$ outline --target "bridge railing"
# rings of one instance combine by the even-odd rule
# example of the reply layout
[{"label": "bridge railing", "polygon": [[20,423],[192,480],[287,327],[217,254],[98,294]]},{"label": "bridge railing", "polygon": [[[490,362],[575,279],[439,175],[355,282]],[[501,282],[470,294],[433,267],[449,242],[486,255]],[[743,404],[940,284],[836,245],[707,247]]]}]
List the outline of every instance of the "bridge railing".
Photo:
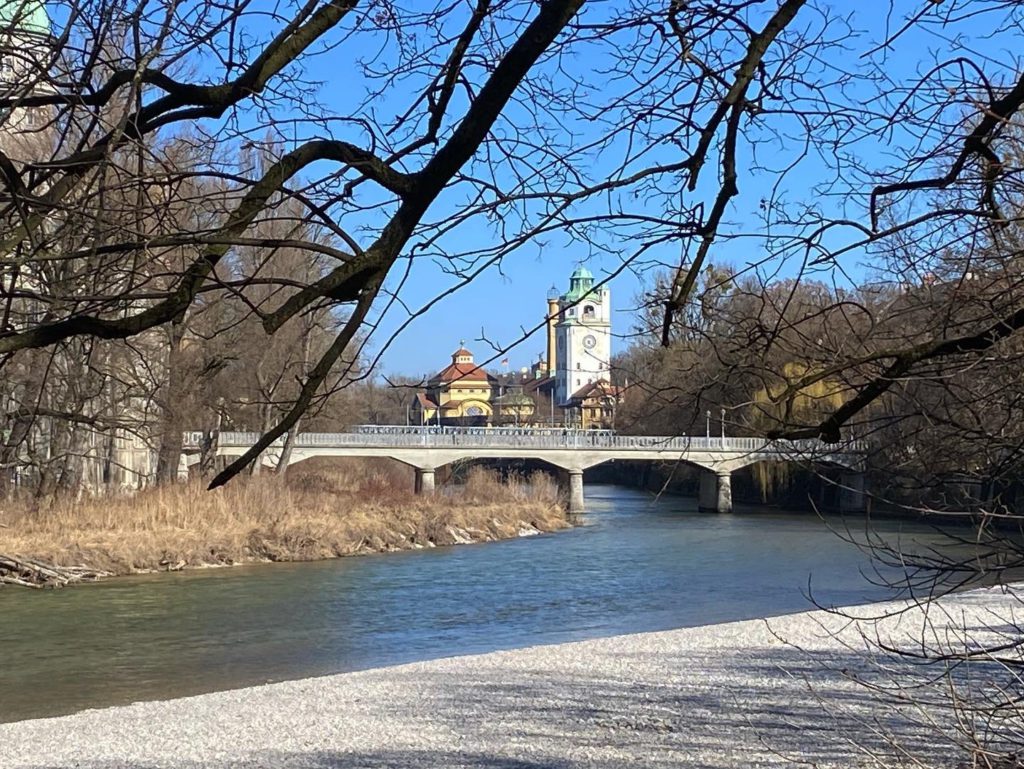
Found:
[{"label": "bridge railing", "polygon": [[[332,448],[355,447],[378,448],[448,448],[453,447],[476,448],[506,448],[665,451],[709,451],[792,454],[815,454],[865,453],[868,448],[865,442],[853,441],[842,444],[826,444],[820,440],[776,441],[755,437],[658,436],[620,435],[608,430],[586,430],[537,428],[477,428],[362,426],[351,431],[334,433],[300,433],[294,440],[295,448]],[[254,432],[221,432],[217,439],[219,447],[246,448],[255,444],[261,434]],[[190,432],[184,435],[187,448],[201,448],[204,433]],[[271,444],[271,450],[280,449],[285,441],[281,438]]]}]

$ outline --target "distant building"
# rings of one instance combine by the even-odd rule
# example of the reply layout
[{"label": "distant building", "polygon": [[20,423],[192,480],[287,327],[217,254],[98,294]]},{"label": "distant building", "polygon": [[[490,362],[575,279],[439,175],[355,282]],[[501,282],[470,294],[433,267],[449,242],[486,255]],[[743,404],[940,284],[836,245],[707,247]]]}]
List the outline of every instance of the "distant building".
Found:
[{"label": "distant building", "polygon": [[596,287],[593,274],[582,265],[571,274],[568,291],[561,296],[553,286],[547,297],[546,354],[530,367],[513,374],[491,375],[475,364],[472,354],[463,347],[453,353],[451,364],[430,379],[425,389],[415,394],[409,408],[409,420],[412,425],[557,427],[613,429],[615,408],[621,399],[621,390],[611,384],[610,350],[611,334],[611,314],[610,293],[606,287]]},{"label": "distant building", "polygon": [[568,425],[584,429],[615,429],[615,411],[622,398],[622,389],[602,380],[584,386],[574,394],[564,408],[565,420]]},{"label": "distant building", "polygon": [[[610,360],[611,318],[610,290],[605,287],[596,288],[592,273],[580,265],[571,275],[569,291],[557,299],[558,313],[554,327],[555,349],[548,354],[549,361],[553,361],[556,381],[554,394],[556,405],[569,406],[576,393],[586,386],[599,382],[611,382]],[[549,295],[549,345],[551,334],[551,300]]]},{"label": "distant building", "polygon": [[418,425],[436,424],[445,425],[480,426],[490,424],[494,413],[498,381],[475,363],[472,353],[461,345],[452,355],[451,363],[428,381],[425,390],[416,393],[409,410],[411,423]]}]

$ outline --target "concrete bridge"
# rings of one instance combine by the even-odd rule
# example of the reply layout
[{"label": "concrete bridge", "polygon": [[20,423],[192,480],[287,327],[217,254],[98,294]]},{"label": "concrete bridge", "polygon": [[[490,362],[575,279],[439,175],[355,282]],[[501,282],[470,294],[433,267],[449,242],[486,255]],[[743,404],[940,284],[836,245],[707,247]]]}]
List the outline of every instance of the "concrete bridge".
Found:
[{"label": "concrete bridge", "polygon": [[[364,426],[342,433],[299,433],[294,440],[289,465],[314,457],[381,457],[394,459],[416,468],[416,492],[432,493],[437,469],[452,462],[470,459],[538,459],[563,470],[568,482],[570,513],[583,512],[583,471],[611,460],[642,460],[666,462],[685,462],[701,468],[699,504],[701,510],[728,512],[732,510],[731,475],[734,471],[761,461],[786,461],[837,466],[843,470],[840,482],[840,508],[850,511],[864,509],[863,459],[867,446],[859,441],[836,446],[815,440],[779,441],[748,437],[667,437],[618,435],[611,431],[522,428],[462,428],[438,427]],[[255,444],[260,434],[247,432],[222,432],[216,435],[192,432],[185,434],[185,464],[198,464],[203,448],[220,456],[238,456]],[[264,453],[264,461],[276,463],[283,447],[283,439],[274,444]]]}]

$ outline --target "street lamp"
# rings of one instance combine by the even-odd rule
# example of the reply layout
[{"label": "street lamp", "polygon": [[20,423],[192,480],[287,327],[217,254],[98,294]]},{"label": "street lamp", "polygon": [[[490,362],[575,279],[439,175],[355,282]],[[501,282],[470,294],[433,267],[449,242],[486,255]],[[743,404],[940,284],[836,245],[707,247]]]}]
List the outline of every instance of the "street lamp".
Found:
[{"label": "street lamp", "polygon": [[725,419],[726,409],[723,407],[720,412],[721,426],[721,436],[724,443],[725,437]]},{"label": "street lamp", "polygon": [[706,412],[706,438],[710,440],[710,427],[711,411],[709,408]]}]

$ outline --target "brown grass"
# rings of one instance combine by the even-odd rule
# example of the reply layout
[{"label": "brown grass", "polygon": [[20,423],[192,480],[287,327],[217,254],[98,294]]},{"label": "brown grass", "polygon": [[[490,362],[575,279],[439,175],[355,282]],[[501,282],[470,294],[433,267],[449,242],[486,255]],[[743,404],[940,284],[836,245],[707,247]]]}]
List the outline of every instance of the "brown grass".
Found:
[{"label": "brown grass", "polygon": [[85,497],[79,500],[58,499],[45,506],[15,501],[0,501],[0,553],[39,559],[62,565],[82,565],[120,573],[261,561],[311,560],[366,553],[453,544],[463,540],[484,541],[517,536],[526,526],[549,532],[567,525],[555,482],[544,475],[501,483],[494,474],[473,468],[464,486],[439,488],[434,496],[418,496],[412,493],[412,470],[403,466],[354,461],[328,465],[295,466],[285,479],[271,475],[241,478],[211,493],[196,482],[149,489],[133,495]]}]

